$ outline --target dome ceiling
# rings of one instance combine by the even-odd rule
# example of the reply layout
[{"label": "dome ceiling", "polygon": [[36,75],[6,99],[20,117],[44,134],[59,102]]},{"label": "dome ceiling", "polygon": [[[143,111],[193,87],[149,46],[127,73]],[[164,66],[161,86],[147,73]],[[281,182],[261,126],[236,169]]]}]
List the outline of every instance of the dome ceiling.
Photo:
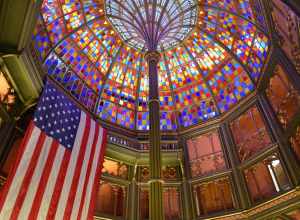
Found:
[{"label": "dome ceiling", "polygon": [[122,38],[125,41],[131,46],[137,49],[143,50],[145,48],[152,51],[157,50],[163,51],[180,44],[194,27],[197,21],[197,4],[196,0],[179,0],[157,1],[150,1],[128,0],[123,1],[111,0],[106,0],[105,2],[106,16]]},{"label": "dome ceiling", "polygon": [[[228,0],[224,1],[214,0],[199,0],[197,10],[197,23],[188,37],[175,47],[162,51],[162,58],[159,64],[159,87],[161,110],[161,130],[174,130],[191,126],[216,117],[228,111],[254,90],[259,79],[270,47],[266,32],[266,26],[259,2],[255,0]],[[111,25],[105,14],[105,4],[103,0],[45,0],[42,5],[41,12],[35,32],[33,42],[39,54],[39,57],[48,73],[76,98],[80,102],[102,120],[114,123],[126,128],[134,130],[149,130],[148,95],[148,83],[147,64],[144,58],[144,51],[132,46],[122,39]],[[158,4],[163,4],[164,0],[157,0]]]}]

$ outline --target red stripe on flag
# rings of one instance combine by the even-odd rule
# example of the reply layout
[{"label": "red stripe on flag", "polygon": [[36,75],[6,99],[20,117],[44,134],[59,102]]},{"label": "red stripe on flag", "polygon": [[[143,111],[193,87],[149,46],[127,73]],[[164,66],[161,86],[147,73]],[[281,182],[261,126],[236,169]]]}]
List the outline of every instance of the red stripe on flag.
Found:
[{"label": "red stripe on flag", "polygon": [[0,208],[0,212],[1,212],[5,201],[11,185],[16,173],[24,153],[28,143],[31,137],[34,127],[34,123],[31,121],[28,127],[24,137],[19,148],[15,164],[12,169],[9,173],[10,173],[7,180],[5,185],[2,191],[1,190]]},{"label": "red stripe on flag", "polygon": [[68,167],[71,155],[71,151],[67,149],[66,149],[64,154],[61,166],[57,178],[54,189],[49,208],[47,215],[47,220],[53,220],[55,216],[57,209],[58,203],[61,193],[63,184],[65,179],[66,173],[66,171]]},{"label": "red stripe on flag", "polygon": [[107,133],[106,129],[103,128],[103,132],[102,136],[103,136],[102,144],[100,154],[100,158],[98,161],[97,168],[99,168],[100,169],[96,171],[96,175],[94,181],[93,187],[92,190],[90,206],[88,212],[88,218],[89,220],[93,220],[94,210],[95,203],[96,197],[98,190],[100,184],[99,183],[103,166],[104,156],[106,147],[107,137]]},{"label": "red stripe on flag", "polygon": [[32,157],[30,158],[29,165],[23,180],[22,183],[17,199],[14,205],[14,206],[10,219],[13,220],[17,219],[20,211],[22,207],[24,200],[30,184],[32,176],[33,176],[42,148],[46,138],[46,136],[44,132],[41,132],[37,143],[34,150]]},{"label": "red stripe on flag", "polygon": [[83,207],[83,206],[85,199],[86,196],[85,196],[87,189],[88,182],[91,174],[92,165],[94,161],[93,160],[93,159],[96,149],[99,136],[99,128],[100,130],[98,123],[96,123],[96,127],[95,131],[94,138],[92,146],[92,150],[90,155],[89,162],[85,179],[84,186],[81,199],[80,205],[78,213],[78,215],[77,219],[80,220]]},{"label": "red stripe on flag", "polygon": [[56,154],[59,146],[59,142],[55,140],[53,140],[49,154],[47,158],[47,161],[45,165],[45,169],[43,171],[40,181],[35,197],[33,201],[33,205],[29,215],[29,219],[32,220],[36,219],[40,208],[41,203],[46,187],[52,168],[55,157]]},{"label": "red stripe on flag", "polygon": [[87,162],[82,160],[84,160],[85,153],[87,146],[87,142],[88,142],[91,125],[91,118],[89,117],[87,117],[86,122],[86,124],[84,132],[83,139],[80,146],[80,149],[76,164],[75,171],[72,182],[71,187],[69,193],[68,199],[66,205],[66,207],[64,211],[64,215],[63,219],[70,219],[71,214],[75,197],[77,191],[77,187],[81,171],[81,169],[83,162]]}]

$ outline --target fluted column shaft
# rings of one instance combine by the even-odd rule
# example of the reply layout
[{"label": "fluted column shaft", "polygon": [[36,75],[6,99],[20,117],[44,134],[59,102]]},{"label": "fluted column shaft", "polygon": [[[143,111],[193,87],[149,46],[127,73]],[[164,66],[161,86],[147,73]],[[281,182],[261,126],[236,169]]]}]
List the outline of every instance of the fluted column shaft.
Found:
[{"label": "fluted column shaft", "polygon": [[149,109],[150,131],[149,135],[150,149],[150,173],[151,177],[150,181],[150,187],[149,210],[150,220],[164,220],[163,203],[163,189],[161,177],[161,160],[160,137],[160,108],[158,86],[158,64],[160,57],[160,53],[153,51],[155,52],[148,52],[145,57],[148,63],[149,73]]}]

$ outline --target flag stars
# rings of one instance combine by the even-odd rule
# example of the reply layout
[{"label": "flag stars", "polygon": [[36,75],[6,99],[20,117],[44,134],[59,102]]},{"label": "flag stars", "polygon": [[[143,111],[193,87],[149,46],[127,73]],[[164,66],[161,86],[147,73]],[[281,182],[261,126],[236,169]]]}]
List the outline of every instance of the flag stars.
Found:
[{"label": "flag stars", "polygon": [[68,99],[64,96],[58,93],[57,89],[46,89],[41,99],[36,112],[34,119],[36,125],[49,135],[53,137],[59,141],[59,143],[66,147],[72,148],[78,127],[80,118],[81,111]]}]

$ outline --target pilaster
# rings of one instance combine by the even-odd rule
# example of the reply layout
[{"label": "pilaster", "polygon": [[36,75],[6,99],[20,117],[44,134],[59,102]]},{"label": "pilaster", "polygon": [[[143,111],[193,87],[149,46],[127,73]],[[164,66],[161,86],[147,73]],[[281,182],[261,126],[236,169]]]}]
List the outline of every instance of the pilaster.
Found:
[{"label": "pilaster", "polygon": [[138,188],[136,178],[137,165],[135,163],[132,174],[132,180],[129,186],[128,193],[128,206],[127,204],[128,210],[128,220],[137,220],[138,218]]},{"label": "pilaster", "polygon": [[191,206],[191,195],[192,195],[190,190],[188,181],[187,180],[186,175],[183,164],[182,160],[180,158],[180,165],[182,176],[182,191],[183,199],[182,203],[183,211],[183,218],[188,220],[191,219],[192,219],[192,209],[190,208]]},{"label": "pilaster", "polygon": [[235,191],[235,198],[239,201],[235,201],[238,207],[235,208],[239,209],[246,209],[250,207],[251,205],[251,201],[248,193],[246,181],[244,176],[242,172],[239,167],[240,164],[239,159],[237,153],[231,133],[229,126],[227,123],[223,123],[221,127],[222,135],[222,139],[223,141],[228,154],[228,158],[231,166],[232,171],[233,183],[233,191]]}]

